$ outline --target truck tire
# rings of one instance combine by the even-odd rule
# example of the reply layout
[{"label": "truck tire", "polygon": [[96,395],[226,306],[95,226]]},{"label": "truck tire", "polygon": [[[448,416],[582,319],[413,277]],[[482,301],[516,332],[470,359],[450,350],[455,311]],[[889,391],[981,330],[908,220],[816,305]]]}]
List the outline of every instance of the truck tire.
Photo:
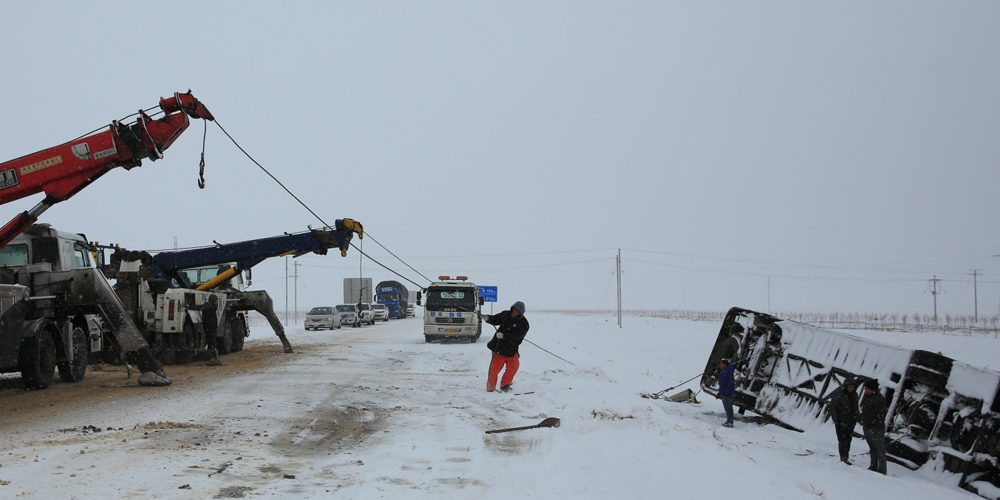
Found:
[{"label": "truck tire", "polygon": [[425,343],[431,343],[432,341],[431,337],[427,335],[425,335]]},{"label": "truck tire", "polygon": [[26,390],[39,390],[47,388],[53,383],[56,361],[55,345],[50,332],[45,329],[41,329],[36,336],[24,339],[21,345],[19,365],[21,369],[22,380]]},{"label": "truck tire", "polygon": [[243,350],[246,336],[247,336],[248,330],[244,317],[238,317],[235,322],[236,327],[232,333],[232,352],[239,352]]},{"label": "truck tire", "polygon": [[217,342],[218,354],[223,355],[231,353],[233,344],[233,336],[235,333],[235,321],[229,319],[225,323],[226,330],[221,338],[216,338]]},{"label": "truck tire", "polygon": [[73,328],[72,341],[72,345],[68,348],[72,350],[73,362],[64,361],[57,364],[58,372],[61,380],[68,383],[79,382],[83,380],[89,359],[89,345],[86,333],[84,332],[83,328],[77,326]]},{"label": "truck tire", "polygon": [[207,340],[204,337],[202,328],[196,328],[190,318],[186,318],[183,324],[179,348],[184,349],[203,349],[206,345]]}]

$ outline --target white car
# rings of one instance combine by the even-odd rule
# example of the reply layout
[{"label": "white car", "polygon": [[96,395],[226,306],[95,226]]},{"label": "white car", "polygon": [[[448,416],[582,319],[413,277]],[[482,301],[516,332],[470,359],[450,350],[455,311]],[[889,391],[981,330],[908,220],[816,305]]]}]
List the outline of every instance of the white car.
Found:
[{"label": "white car", "polygon": [[365,324],[374,325],[375,321],[374,312],[371,304],[366,303],[358,304],[359,309],[360,323]]},{"label": "white car", "polygon": [[353,304],[344,304],[336,306],[336,309],[340,317],[342,325],[352,325],[353,327],[357,327],[361,326],[361,321],[358,312],[357,306]]},{"label": "white car", "polygon": [[313,307],[307,314],[304,323],[305,330],[309,330],[313,329],[318,330],[322,328],[332,330],[341,327],[341,318],[339,314],[335,312],[333,307],[326,306],[324,307]]},{"label": "white car", "polygon": [[384,322],[389,321],[389,311],[388,307],[383,304],[376,303],[371,305],[374,312],[374,320],[380,320]]}]

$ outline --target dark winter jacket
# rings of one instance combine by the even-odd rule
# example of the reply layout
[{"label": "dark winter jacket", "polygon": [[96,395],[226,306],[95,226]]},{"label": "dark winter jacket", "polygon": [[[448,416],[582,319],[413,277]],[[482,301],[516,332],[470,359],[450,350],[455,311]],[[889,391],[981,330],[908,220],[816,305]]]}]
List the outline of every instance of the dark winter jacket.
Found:
[{"label": "dark winter jacket", "polygon": [[490,350],[507,357],[513,357],[518,354],[518,348],[525,337],[529,329],[529,324],[526,318],[522,315],[515,319],[509,310],[491,316],[483,320],[492,325],[498,326],[497,332],[503,334],[503,338],[499,340],[495,334],[493,338],[487,345]]},{"label": "dark winter jacket", "polygon": [[853,430],[858,420],[858,396],[856,391],[848,391],[843,386],[836,391],[827,407],[827,411],[835,425]]},{"label": "dark winter jacket", "polygon": [[860,423],[864,428],[884,432],[885,428],[885,419],[887,411],[886,402],[883,396],[879,392],[875,392],[869,395],[867,393],[861,403],[860,412]]},{"label": "dark winter jacket", "polygon": [[202,326],[206,333],[213,333],[217,332],[218,326],[218,306],[208,301],[200,305],[190,307],[192,310],[201,310],[202,320]]},{"label": "dark winter jacket", "polygon": [[733,396],[735,393],[734,368],[732,365],[728,365],[726,368],[720,371],[718,379],[719,385],[719,390],[718,392],[719,396]]}]

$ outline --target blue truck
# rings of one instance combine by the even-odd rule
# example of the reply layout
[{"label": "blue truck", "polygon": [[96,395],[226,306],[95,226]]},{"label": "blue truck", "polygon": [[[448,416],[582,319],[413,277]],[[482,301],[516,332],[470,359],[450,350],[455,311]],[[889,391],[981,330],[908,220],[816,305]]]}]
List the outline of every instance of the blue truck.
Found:
[{"label": "blue truck", "polygon": [[402,319],[406,317],[408,302],[408,291],[404,285],[397,281],[385,281],[378,283],[376,289],[375,302],[385,305],[388,309],[390,318]]}]

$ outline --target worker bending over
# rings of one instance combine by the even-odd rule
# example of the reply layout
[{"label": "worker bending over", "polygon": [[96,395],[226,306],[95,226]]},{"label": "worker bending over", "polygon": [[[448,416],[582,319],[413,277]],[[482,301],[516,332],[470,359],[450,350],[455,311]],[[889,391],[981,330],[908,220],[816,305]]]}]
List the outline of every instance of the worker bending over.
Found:
[{"label": "worker bending over", "polygon": [[501,381],[500,391],[510,392],[513,379],[519,367],[519,359],[518,348],[529,330],[529,324],[524,315],[525,307],[522,301],[518,301],[511,306],[510,310],[494,315],[481,314],[483,321],[498,327],[497,331],[487,346],[492,352],[492,357],[487,384],[487,391],[491,392],[496,390],[497,378],[501,369],[506,367]]}]

